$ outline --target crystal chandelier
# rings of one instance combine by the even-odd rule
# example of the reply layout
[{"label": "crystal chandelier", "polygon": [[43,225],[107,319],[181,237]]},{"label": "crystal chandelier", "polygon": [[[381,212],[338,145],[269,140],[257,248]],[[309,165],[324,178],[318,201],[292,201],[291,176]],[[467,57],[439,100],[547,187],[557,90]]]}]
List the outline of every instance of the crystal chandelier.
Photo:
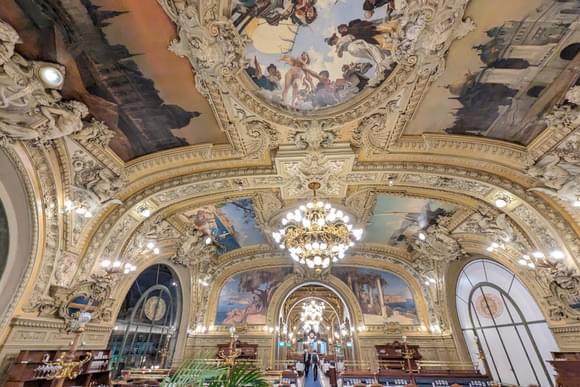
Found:
[{"label": "crystal chandelier", "polygon": [[302,305],[303,310],[300,315],[300,319],[303,325],[302,328],[305,333],[313,331],[316,333],[318,333],[321,327],[321,321],[323,316],[323,312],[325,308],[324,303],[316,304],[314,300],[310,303],[306,303]]},{"label": "crystal chandelier", "polygon": [[329,267],[331,263],[343,259],[347,250],[354,245],[354,240],[361,240],[363,229],[355,229],[349,222],[349,217],[340,210],[336,210],[331,204],[316,199],[316,190],[320,188],[320,183],[314,182],[307,186],[314,191],[313,200],[288,213],[282,220],[282,228],[272,234],[274,239],[279,245],[281,249],[288,249],[292,258],[297,262],[317,271],[321,271]]}]

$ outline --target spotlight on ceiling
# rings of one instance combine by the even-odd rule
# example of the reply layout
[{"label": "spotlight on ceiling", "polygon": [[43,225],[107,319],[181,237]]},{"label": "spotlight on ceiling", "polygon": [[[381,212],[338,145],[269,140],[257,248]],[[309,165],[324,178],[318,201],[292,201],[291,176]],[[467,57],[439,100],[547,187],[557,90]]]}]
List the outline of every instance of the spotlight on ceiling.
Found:
[{"label": "spotlight on ceiling", "polygon": [[44,84],[48,87],[53,88],[57,88],[63,85],[64,80],[64,76],[62,72],[56,67],[47,65],[40,68],[38,73],[40,78]]},{"label": "spotlight on ceiling", "polygon": [[495,206],[498,208],[504,208],[506,207],[508,203],[506,199],[502,198],[497,198],[495,201]]}]

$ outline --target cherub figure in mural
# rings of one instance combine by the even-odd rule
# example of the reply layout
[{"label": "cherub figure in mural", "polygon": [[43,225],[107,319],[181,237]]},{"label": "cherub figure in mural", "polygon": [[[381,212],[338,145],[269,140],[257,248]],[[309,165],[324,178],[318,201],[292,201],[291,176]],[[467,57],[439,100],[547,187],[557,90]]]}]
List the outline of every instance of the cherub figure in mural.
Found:
[{"label": "cherub figure in mural", "polygon": [[257,57],[254,57],[254,66],[248,67],[247,71],[250,76],[257,86],[263,89],[272,91],[280,88],[280,84],[282,77],[281,73],[278,69],[276,65],[270,64],[266,69],[266,74],[263,73],[261,67],[260,63],[258,61]]},{"label": "cherub figure in mural", "polygon": [[330,38],[326,38],[325,41],[329,46],[335,46],[337,55],[339,58],[343,58],[345,52],[357,58],[369,60],[375,67],[376,71],[375,77],[369,81],[369,86],[375,86],[382,81],[385,73],[390,70],[393,62],[389,55],[379,47],[362,39],[358,39],[350,33],[340,37],[335,33]]},{"label": "cherub figure in mural", "polygon": [[[307,94],[313,91],[315,87],[312,77],[313,72],[308,69],[307,65],[310,64],[310,58],[308,53],[304,52],[298,57],[292,57],[289,55],[283,55],[280,60],[292,66],[289,68],[284,76],[284,86],[282,96],[283,101],[287,102],[288,93],[292,90],[291,101],[291,105],[296,105],[300,97],[300,91],[303,91]],[[303,89],[300,90],[301,82]]]}]

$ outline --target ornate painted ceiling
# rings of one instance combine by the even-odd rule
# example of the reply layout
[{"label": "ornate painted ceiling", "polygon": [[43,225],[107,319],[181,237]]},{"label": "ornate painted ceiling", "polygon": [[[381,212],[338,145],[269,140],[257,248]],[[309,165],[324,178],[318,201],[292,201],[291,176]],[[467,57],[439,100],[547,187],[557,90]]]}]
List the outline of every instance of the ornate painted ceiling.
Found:
[{"label": "ornate painted ceiling", "polygon": [[14,25],[24,39],[18,50],[39,58],[56,60],[65,65],[68,74],[62,95],[86,102],[92,115],[116,131],[111,147],[124,161],[166,149],[198,144],[229,144],[242,154],[256,154],[265,140],[270,147],[302,141],[313,119],[329,133],[359,148],[361,158],[401,146],[406,138],[429,133],[487,137],[527,145],[546,127],[537,119],[559,100],[576,79],[574,56],[578,49],[578,1],[514,0],[507,5],[497,0],[457,0],[437,1],[395,0],[374,2],[337,0],[300,1],[276,0],[209,0],[194,6],[183,0],[171,0],[138,2],[130,0],[78,0],[66,5],[59,1],[43,0],[29,2],[6,0],[1,16]]},{"label": "ornate painted ceiling", "polygon": [[[234,273],[260,266],[289,266],[289,259],[273,246],[270,234],[287,208],[310,196],[309,181],[321,182],[320,195],[346,211],[367,230],[363,241],[353,249],[352,265],[379,263],[417,283],[453,261],[472,255],[490,255],[514,268],[521,255],[534,249],[562,251],[567,264],[543,271],[537,284],[544,298],[560,302],[553,318],[580,316],[580,311],[568,307],[580,295],[562,278],[577,277],[580,249],[580,143],[579,138],[580,0],[203,0],[5,0],[0,11],[0,88],[24,104],[0,112],[0,144],[30,177],[37,217],[43,221],[42,259],[34,264],[38,277],[25,310],[56,314],[51,286],[73,287],[92,277],[102,257],[124,257],[140,267],[162,259],[190,268],[198,277],[225,280]],[[58,64],[66,74],[63,87],[37,87],[35,69],[46,63]],[[62,209],[71,200],[89,210],[91,217]],[[196,289],[198,308],[207,308],[207,290]],[[487,250],[492,242],[508,246],[502,251]],[[112,294],[122,294],[125,284],[118,284]],[[204,241],[209,235],[215,243],[208,247]]]}]

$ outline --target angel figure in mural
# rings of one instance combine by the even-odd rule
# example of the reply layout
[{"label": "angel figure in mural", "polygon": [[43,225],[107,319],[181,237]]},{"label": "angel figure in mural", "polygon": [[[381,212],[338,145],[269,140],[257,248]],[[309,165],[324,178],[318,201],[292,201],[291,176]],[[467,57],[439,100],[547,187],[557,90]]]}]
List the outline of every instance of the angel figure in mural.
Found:
[{"label": "angel figure in mural", "polygon": [[345,52],[357,58],[369,60],[375,67],[376,73],[375,77],[369,82],[369,86],[376,86],[383,78],[384,73],[391,69],[393,62],[389,55],[379,47],[362,39],[358,39],[354,36],[349,34],[339,37],[335,32],[330,38],[326,38],[325,40],[327,44],[336,48],[337,57],[342,58]]},{"label": "angel figure in mural", "polygon": [[[291,99],[291,104],[296,105],[301,95],[310,93],[315,87],[312,77],[313,72],[306,67],[310,64],[310,58],[308,53],[304,52],[298,57],[293,57],[289,55],[284,55],[279,59],[291,66],[286,72],[284,76],[284,87],[282,93],[282,97],[283,101],[287,101],[288,93],[292,90]],[[303,89],[299,89],[301,85]]]}]

